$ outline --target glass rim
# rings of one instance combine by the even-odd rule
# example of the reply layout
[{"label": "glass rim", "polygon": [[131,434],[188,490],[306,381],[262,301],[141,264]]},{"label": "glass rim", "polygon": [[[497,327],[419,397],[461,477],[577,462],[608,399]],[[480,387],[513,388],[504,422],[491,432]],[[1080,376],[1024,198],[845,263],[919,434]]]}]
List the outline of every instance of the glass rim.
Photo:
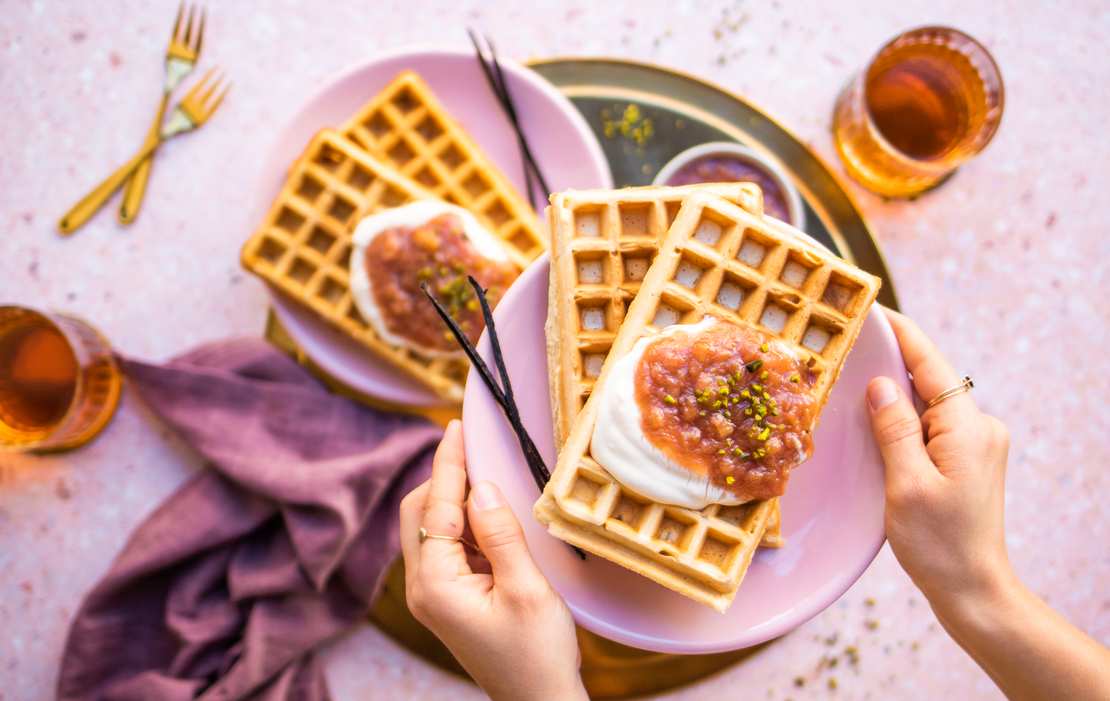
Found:
[{"label": "glass rim", "polygon": [[955,27],[937,24],[918,26],[901,32],[884,43],[872,54],[864,68],[857,77],[860,82],[860,97],[862,104],[862,112],[873,135],[897,157],[916,164],[927,164],[931,159],[916,159],[892,145],[876,124],[867,97],[867,88],[873,67],[879,57],[898,42],[915,35],[942,32],[952,35],[967,42],[971,47],[976,57],[983,58],[990,75],[983,78],[994,78],[997,82],[998,109],[999,116],[969,142],[982,142],[973,154],[977,153],[988,145],[1000,127],[1005,105],[1005,85],[1000,68],[989,49],[969,34]]}]

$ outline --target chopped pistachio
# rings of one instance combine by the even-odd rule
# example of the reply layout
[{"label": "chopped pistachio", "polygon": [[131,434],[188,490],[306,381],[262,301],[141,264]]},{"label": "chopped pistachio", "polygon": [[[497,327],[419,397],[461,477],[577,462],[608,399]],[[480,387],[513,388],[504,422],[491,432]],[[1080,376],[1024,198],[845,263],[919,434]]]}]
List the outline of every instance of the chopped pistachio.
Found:
[{"label": "chopped pistachio", "polygon": [[736,478],[731,475],[727,475],[729,476],[726,476],[726,483],[730,485],[734,483]]},{"label": "chopped pistachio", "polygon": [[765,441],[768,440],[771,431],[769,427],[766,427],[758,434],[757,439],[761,441]]},{"label": "chopped pistachio", "polygon": [[766,342],[760,345],[760,350],[765,353],[769,351],[769,346]]},{"label": "chopped pistachio", "polygon": [[673,405],[677,404],[677,400],[670,394],[666,394],[664,397],[664,402],[669,405]]}]

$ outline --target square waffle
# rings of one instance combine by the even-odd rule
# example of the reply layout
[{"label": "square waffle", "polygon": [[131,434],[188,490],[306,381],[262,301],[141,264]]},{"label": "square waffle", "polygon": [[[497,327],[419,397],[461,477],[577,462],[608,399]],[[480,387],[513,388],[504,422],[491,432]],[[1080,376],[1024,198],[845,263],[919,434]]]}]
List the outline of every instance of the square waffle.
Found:
[{"label": "square waffle", "polygon": [[[710,313],[724,321],[754,327],[793,346],[810,364],[819,411],[823,406],[877,294],[880,281],[788,231],[782,223],[766,221],[712,194],[688,196],[665,238],[618,330],[597,382],[602,385],[615,361],[631,350],[638,339],[675,323],[693,323]],[[598,408],[592,394],[573,425],[548,486],[534,508],[535,515],[557,537],[640,573],[684,595],[722,611],[730,605],[771,517],[771,499],[730,507],[711,505],[699,511],[652,502],[617,482],[589,453]],[[580,303],[579,315],[591,307]]]},{"label": "square waffle", "polygon": [[[696,192],[712,192],[757,215],[762,215],[762,195],[758,187],[748,182],[670,187],[654,186],[605,190],[568,191],[554,195],[547,213],[552,242],[548,313],[545,329],[551,403],[557,446],[564,444],[573,422],[588,397],[613,340],[620,323],[684,198]],[[611,323],[591,329],[580,326],[577,308],[585,299],[598,304]],[[768,547],[782,546],[779,504],[775,498],[771,522],[761,544]],[[597,322],[606,321],[596,314]]]},{"label": "square waffle", "polygon": [[[670,187],[644,187],[609,190],[569,191],[553,195],[547,213],[552,243],[548,317],[545,327],[553,414],[558,445],[566,440],[573,422],[588,397],[626,312],[685,197],[700,191],[714,192],[760,217],[762,213],[762,196],[758,186],[747,183]],[[580,315],[577,310],[587,306],[593,311]]]},{"label": "square waffle", "polygon": [[502,173],[481,151],[475,142],[447,112],[425,82],[414,72],[405,70],[341,127],[344,136],[441,199],[472,211],[486,227],[520,251],[530,262],[547,248],[538,220],[530,205],[520,196]]},{"label": "square waffle", "polygon": [[[362,149],[331,129],[318,132],[293,167],[265,219],[241,250],[242,265],[291,298],[309,308],[335,327],[450,401],[460,401],[468,366],[464,358],[429,358],[415,352],[386,343],[362,318],[354,303],[349,286],[349,261],[354,227],[364,216],[416,200],[432,198],[432,194],[364,153]],[[526,249],[513,248],[512,242],[504,242],[514,262],[523,267],[534,253],[531,245]]]}]

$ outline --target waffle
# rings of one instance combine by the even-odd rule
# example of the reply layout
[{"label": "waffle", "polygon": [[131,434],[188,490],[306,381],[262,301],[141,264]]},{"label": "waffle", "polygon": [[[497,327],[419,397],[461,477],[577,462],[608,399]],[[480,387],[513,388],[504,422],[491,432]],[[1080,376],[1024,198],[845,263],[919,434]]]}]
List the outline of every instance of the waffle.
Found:
[{"label": "waffle", "polygon": [[[399,206],[415,200],[431,198],[432,194],[364,153],[362,149],[334,131],[325,130],[316,135],[290,170],[287,180],[262,223],[241,250],[242,265],[286,295],[305,306],[361,344],[450,401],[460,401],[468,366],[464,358],[427,358],[415,352],[388,344],[363,320],[356,307],[349,289],[349,265],[353,228],[365,216],[387,208]],[[518,262],[528,261],[533,249],[517,249],[505,246]]]},{"label": "waffle", "polygon": [[[624,315],[685,197],[697,191],[710,191],[736,203],[758,216],[762,214],[762,197],[758,187],[747,183],[674,187],[646,187],[605,190],[570,191],[553,195],[547,212],[552,241],[548,315],[546,327],[549,378],[552,391],[552,411],[558,444],[562,444],[591,390]],[[607,319],[597,319],[602,328],[581,328],[576,317],[577,307],[587,301],[606,309]],[[573,347],[562,353],[564,344]]]},{"label": "waffle", "polygon": [[543,252],[547,246],[534,211],[463,129],[446,111],[427,85],[416,73],[405,70],[341,127],[344,136],[441,199],[471,210],[485,226],[520,252],[522,267]]},{"label": "waffle", "polygon": [[[762,214],[762,196],[758,186],[746,182],[675,187],[642,187],[613,190],[570,191],[554,195],[548,213],[552,244],[548,315],[545,327],[551,405],[557,444],[561,446],[591,390],[616,333],[604,329],[580,331],[575,322],[576,299],[612,300],[613,328],[619,328],[627,304],[631,302],[667,230],[686,196],[699,191],[712,192],[758,215]],[[779,501],[775,498],[771,522],[761,544],[767,547],[782,547]],[[575,339],[573,347],[565,348],[568,339]]]},{"label": "waffle", "polygon": [[[619,328],[606,326],[617,334],[596,383],[602,384],[615,361],[628,352],[639,338],[675,323],[693,323],[709,312],[727,322],[756,327],[790,345],[811,363],[819,412],[823,406],[879,288],[880,281],[794,235],[714,195],[698,193],[687,198],[665,238]],[[771,500],[730,507],[711,505],[699,511],[652,502],[620,484],[589,455],[597,411],[596,401],[589,399],[574,422],[551,479],[533,511],[555,536],[625,566],[693,599],[723,611],[730,605],[771,516]],[[582,298],[575,301],[579,320],[597,303]]]}]

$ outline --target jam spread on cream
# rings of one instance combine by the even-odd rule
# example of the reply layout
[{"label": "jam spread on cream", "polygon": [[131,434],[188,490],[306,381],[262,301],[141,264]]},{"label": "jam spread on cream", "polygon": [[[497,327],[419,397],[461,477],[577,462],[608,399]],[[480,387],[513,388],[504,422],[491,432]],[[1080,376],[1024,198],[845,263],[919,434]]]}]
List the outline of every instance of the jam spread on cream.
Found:
[{"label": "jam spread on cream", "polygon": [[643,431],[648,441],[673,462],[708,479],[710,483],[745,499],[765,499],[783,495],[790,470],[808,458],[812,451],[812,427],[816,417],[815,376],[789,348],[755,330],[728,323],[716,323],[697,333],[678,333],[660,338],[646,347],[635,371],[635,398],[641,411]]},{"label": "jam spread on cream", "polygon": [[380,307],[385,326],[392,332],[430,350],[451,352],[458,349],[455,341],[423,293],[421,286],[424,282],[472,342],[476,343],[484,327],[484,322],[478,301],[467,279],[471,274],[487,292],[487,299],[493,307],[517,275],[515,267],[507,261],[492,260],[481,254],[464,235],[462,222],[453,214],[443,214],[417,227],[397,227],[381,231],[366,248],[365,262],[375,303]]}]

